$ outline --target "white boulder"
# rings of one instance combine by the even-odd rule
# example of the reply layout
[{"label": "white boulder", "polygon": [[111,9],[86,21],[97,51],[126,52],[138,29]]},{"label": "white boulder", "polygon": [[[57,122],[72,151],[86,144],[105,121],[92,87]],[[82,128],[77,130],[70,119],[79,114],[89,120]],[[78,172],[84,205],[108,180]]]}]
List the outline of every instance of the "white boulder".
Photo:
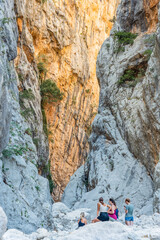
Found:
[{"label": "white boulder", "polygon": [[85,213],[85,216],[88,222],[92,221],[91,220],[91,216],[90,215],[91,209],[87,208],[83,208],[77,209],[73,211],[71,211],[65,204],[58,202],[60,203],[54,203],[52,209],[52,213],[53,217],[54,225],[55,230],[59,232],[62,231],[71,231],[75,230],[78,226],[78,220],[80,217],[80,213],[83,212]]},{"label": "white boulder", "polygon": [[22,232],[18,230],[14,229],[11,229],[9,230],[3,235],[2,240],[30,240],[30,238],[28,237]]},{"label": "white boulder", "polygon": [[150,226],[150,228],[144,228],[136,226],[130,227],[126,226],[119,222],[99,222],[101,223],[91,224],[87,225],[65,236],[57,238],[57,240],[108,240],[116,240],[114,239],[123,240],[143,240],[141,239],[149,240],[153,239],[156,240],[160,240],[160,230],[158,227]]},{"label": "white boulder", "polygon": [[43,228],[39,228],[37,231],[32,233],[33,234],[28,235],[29,239],[34,240],[40,240],[41,239],[45,240],[49,240],[53,237],[54,233],[48,232],[47,229]]}]

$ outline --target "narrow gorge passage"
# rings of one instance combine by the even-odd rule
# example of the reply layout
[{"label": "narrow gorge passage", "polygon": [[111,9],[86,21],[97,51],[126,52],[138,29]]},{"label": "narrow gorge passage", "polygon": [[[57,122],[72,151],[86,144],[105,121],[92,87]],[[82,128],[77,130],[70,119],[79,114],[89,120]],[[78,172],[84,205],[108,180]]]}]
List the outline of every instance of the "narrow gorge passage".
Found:
[{"label": "narrow gorge passage", "polygon": [[[159,0],[87,0],[0,0],[0,240],[81,240],[113,240],[117,239],[124,240],[160,240],[160,235],[160,61],[160,5]],[[92,224],[91,220],[97,216],[96,208],[99,197],[103,197],[106,204],[111,197],[115,199],[120,213],[119,221]],[[125,226],[124,198],[130,198],[134,208],[134,225],[131,229]],[[77,221],[83,211],[89,225],[77,230]]]},{"label": "narrow gorge passage", "polygon": [[[17,0],[15,4],[15,8],[19,33],[18,48],[18,56],[16,59],[16,66],[20,81],[20,91],[30,88],[34,85],[34,89],[32,89],[35,99],[29,99],[34,109],[35,115],[26,120],[30,122],[32,132],[38,149],[39,161],[39,172],[45,176],[44,170],[44,166],[47,161],[47,156],[48,146],[44,142],[44,138],[37,127],[37,120],[41,126],[40,120],[40,103],[36,104],[40,99],[38,86],[40,81],[50,79],[55,82],[60,90],[63,94],[63,98],[52,103],[46,102],[43,105],[43,120],[47,126],[46,134],[48,135],[49,143],[49,157],[52,177],[55,184],[53,192],[53,197],[55,201],[60,200],[62,194],[73,173],[85,162],[89,149],[88,142],[88,138],[91,132],[91,124],[98,110],[99,94],[99,86],[96,77],[96,60],[98,52],[104,40],[108,37],[116,12],[119,1],[98,1],[44,1],[43,5],[40,1],[31,1],[24,3],[24,1]],[[29,102],[25,98],[26,105]]]}]

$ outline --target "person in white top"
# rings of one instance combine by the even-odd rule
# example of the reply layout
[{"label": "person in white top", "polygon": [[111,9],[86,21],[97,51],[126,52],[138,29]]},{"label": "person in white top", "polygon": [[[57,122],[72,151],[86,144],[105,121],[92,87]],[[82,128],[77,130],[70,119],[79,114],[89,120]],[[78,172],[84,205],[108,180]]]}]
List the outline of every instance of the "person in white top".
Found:
[{"label": "person in white top", "polygon": [[97,218],[93,219],[92,222],[93,223],[99,222],[102,221],[109,221],[109,217],[107,212],[107,208],[108,208],[107,204],[105,204],[102,197],[101,198],[100,196],[99,201],[97,204]]}]

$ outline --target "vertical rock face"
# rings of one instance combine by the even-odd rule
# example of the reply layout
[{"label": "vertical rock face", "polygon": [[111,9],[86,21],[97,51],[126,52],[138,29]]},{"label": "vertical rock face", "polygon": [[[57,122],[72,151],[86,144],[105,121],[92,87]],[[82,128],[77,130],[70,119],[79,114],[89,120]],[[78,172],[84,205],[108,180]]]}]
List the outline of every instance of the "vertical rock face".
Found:
[{"label": "vertical rock face", "polygon": [[[160,88],[160,73],[159,24],[156,32],[154,27],[158,21],[158,1],[134,1],[122,0],[117,13],[117,21],[111,33],[110,37],[104,42],[98,55],[97,64],[97,75],[100,85],[100,100],[98,114],[95,119],[92,126],[93,130],[90,139],[90,152],[88,158],[88,162],[83,169],[82,167],[75,173],[65,191],[63,197],[63,201],[71,206],[84,205],[89,197],[93,200],[86,204],[92,204],[101,194],[104,198],[113,196],[118,202],[119,206],[122,206],[125,197],[130,197],[135,204],[135,206],[139,206],[142,211],[151,213],[153,207],[152,203],[154,195],[154,206],[155,210],[160,211],[159,202],[160,197],[159,190],[159,165],[160,143],[160,96],[159,92]],[[135,40],[130,44],[124,43],[125,39],[123,31],[131,31],[140,33],[137,37],[134,34]],[[118,36],[124,37],[122,42],[118,41]],[[70,185],[74,186],[74,192],[71,192]]]},{"label": "vertical rock face", "polygon": [[[22,89],[34,87],[35,102],[30,103],[34,109],[35,115],[30,122],[34,133],[35,131],[36,120],[41,126],[40,102],[38,90],[38,77],[36,63],[43,61],[47,70],[46,79],[51,79],[56,82],[58,86],[64,94],[63,100],[59,103],[45,106],[45,111],[51,134],[49,135],[50,155],[51,165],[53,178],[56,184],[55,195],[55,199],[59,199],[63,190],[70,178],[77,168],[83,164],[88,152],[88,137],[91,131],[91,123],[97,111],[97,106],[99,95],[99,87],[96,78],[95,60],[99,51],[99,47],[109,33],[113,23],[112,22],[119,1],[115,0],[101,1],[60,1],[54,1],[50,0],[44,1],[26,1],[16,0],[16,9],[18,26],[20,34],[19,40],[17,64],[19,73],[22,79],[21,85]],[[39,139],[38,150],[40,157],[46,150],[41,147],[44,140],[41,129],[37,129],[37,135],[34,137]],[[35,104],[38,99],[39,105]]]},{"label": "vertical rock face", "polygon": [[22,116],[20,111],[18,90],[17,85],[17,75],[12,61],[16,58],[17,52],[17,38],[18,34],[14,10],[14,1],[7,0],[5,1],[0,1],[0,61],[0,203],[8,217],[8,228],[15,228],[22,229],[26,232],[31,232],[38,228],[43,226],[52,228],[53,226],[51,215],[51,203],[52,205],[49,189],[48,180],[38,175],[37,165],[38,161],[37,151],[30,135],[29,126]]},{"label": "vertical rock face", "polygon": [[121,3],[121,7],[124,11],[121,11],[120,7],[117,14],[117,20],[123,30],[130,31],[142,32],[151,31],[156,31],[157,21],[158,23],[158,6],[159,0],[152,0],[150,1],[146,0],[142,1],[136,0],[122,0]]},{"label": "vertical rock face", "polygon": [[[1,40],[0,49],[0,90],[1,88],[0,95],[0,153],[6,145],[8,141],[9,137],[9,130],[11,119],[11,93],[10,89],[13,84],[14,79],[12,77],[11,70],[12,66],[13,65],[9,63],[9,61],[14,59],[15,58],[17,54],[17,49],[16,51],[17,44],[16,44],[18,32],[17,32],[15,15],[13,9],[13,3],[9,4],[7,0],[3,5],[1,0],[0,3],[1,3],[0,16],[0,42]],[[6,37],[7,34],[7,39]]]},{"label": "vertical rock face", "polygon": [[[101,88],[101,96],[100,107],[106,106],[110,108],[112,113],[116,119],[117,125],[123,138],[124,138],[127,143],[130,150],[136,158],[140,159],[147,169],[149,173],[153,176],[154,168],[159,158],[159,146],[160,142],[159,127],[159,68],[159,44],[157,36],[158,31],[154,33],[154,28],[152,33],[148,34],[142,34],[136,38],[133,45],[127,45],[124,50],[119,52],[116,45],[118,43],[113,39],[115,38],[114,31],[124,31],[123,25],[119,21],[113,30],[110,39],[105,41],[99,53],[97,61],[97,77],[99,80]],[[123,84],[119,84],[121,79],[128,70],[135,72],[135,82],[131,81],[131,76],[128,76],[128,78]],[[123,0],[118,10],[118,20],[123,14],[123,6],[124,2]],[[137,7],[139,9],[143,2],[144,9],[146,6],[143,1],[139,1]],[[155,22],[158,22],[158,8],[156,5],[157,11]],[[104,51],[106,46],[108,46],[108,50]],[[150,27],[148,25],[147,32]],[[103,65],[105,61],[107,64]]]}]

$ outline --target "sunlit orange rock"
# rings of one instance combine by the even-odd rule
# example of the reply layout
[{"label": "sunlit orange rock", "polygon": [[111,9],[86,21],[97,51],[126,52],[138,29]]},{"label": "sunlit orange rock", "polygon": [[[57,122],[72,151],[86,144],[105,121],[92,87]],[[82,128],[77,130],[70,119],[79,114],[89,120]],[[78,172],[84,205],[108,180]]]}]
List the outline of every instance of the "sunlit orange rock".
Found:
[{"label": "sunlit orange rock", "polygon": [[28,1],[16,0],[16,4],[19,30],[20,34],[19,53],[17,64],[22,64],[21,55],[26,55],[27,61],[32,68],[41,56],[45,57],[46,61],[45,65],[48,71],[46,78],[49,78],[56,82],[58,86],[64,94],[63,101],[53,104],[49,104],[45,105],[45,110],[50,132],[49,139],[49,143],[51,166],[52,175],[56,185],[54,192],[54,199],[59,199],[64,189],[70,178],[80,165],[82,165],[86,160],[88,149],[88,138],[91,132],[91,124],[97,112],[99,100],[99,86],[96,77],[96,60],[98,52],[103,42],[109,34],[113,24],[119,0],[108,0],[104,1],[96,0],[64,0],[48,0],[43,3],[40,1]]}]

